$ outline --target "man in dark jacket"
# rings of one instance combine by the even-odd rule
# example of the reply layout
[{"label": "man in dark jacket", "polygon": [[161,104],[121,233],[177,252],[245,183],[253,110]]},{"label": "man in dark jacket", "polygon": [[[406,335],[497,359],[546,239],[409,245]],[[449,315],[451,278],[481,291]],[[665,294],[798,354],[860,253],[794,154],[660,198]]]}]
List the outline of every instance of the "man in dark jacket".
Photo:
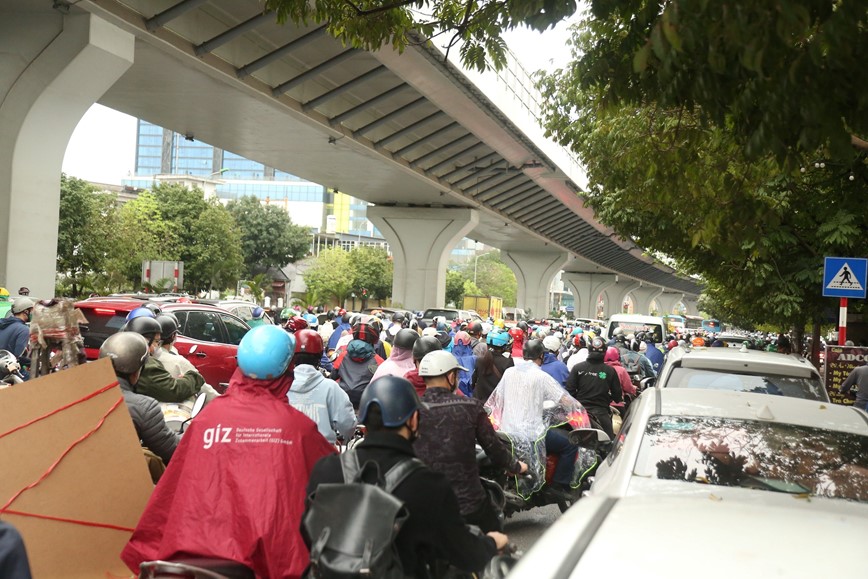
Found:
[{"label": "man in dark jacket", "polygon": [[26,356],[30,333],[28,324],[35,303],[29,297],[19,297],[14,300],[10,311],[11,316],[0,320],[0,350],[9,351],[18,360],[25,378],[29,376],[23,368],[30,365],[30,360]]},{"label": "man in dark jacket", "polygon": [[148,356],[148,343],[142,336],[131,332],[119,332],[109,337],[100,348],[99,357],[111,359],[123,396],[137,433],[144,446],[162,459],[164,463],[168,464],[179,442],[179,437],[168,428],[159,405],[154,398],[137,393],[136,388],[144,363]]},{"label": "man in dark jacket", "polygon": [[572,369],[566,383],[566,390],[584,406],[587,411],[602,425],[603,429],[610,437],[614,438],[613,426],[609,407],[612,402],[620,403],[624,400],[619,379],[615,370],[604,363],[605,354],[607,347],[606,342],[601,338],[597,337],[590,341],[588,359],[575,365]]},{"label": "man in dark jacket", "polygon": [[[409,516],[397,536],[395,542],[405,575],[409,577],[423,577],[438,576],[438,567],[444,561],[465,572],[480,572],[495,553],[507,544],[508,538],[500,532],[491,532],[484,536],[474,535],[461,518],[457,499],[447,479],[441,474],[422,467],[409,475],[394,491],[394,496],[402,501],[408,509]],[[367,428],[368,434],[364,441],[355,447],[361,465],[370,460],[376,462],[382,472],[386,472],[402,459],[414,457],[412,441],[419,437],[419,412],[424,406],[408,380],[393,376],[386,376],[371,383],[363,394],[360,407],[360,420]],[[315,465],[308,484],[307,495],[314,493],[320,484],[342,483],[344,479],[339,456],[330,456],[322,459]],[[310,547],[310,537],[305,537],[306,541]]]},{"label": "man in dark jacket", "polygon": [[477,440],[496,467],[512,474],[526,473],[527,465],[515,459],[506,444],[498,438],[480,400],[454,394],[462,367],[451,353],[440,350],[426,354],[419,365],[419,375],[425,380],[426,390],[422,400],[428,406],[420,411],[420,438],[413,444],[417,455],[435,471],[445,475],[457,496],[462,517],[469,524],[475,525],[485,532],[501,530],[502,524],[496,511],[480,481],[475,444]]},{"label": "man in dark jacket", "polygon": [[14,579],[31,579],[31,574],[27,552],[22,537],[15,527],[8,523],[0,521],[0,577]]}]

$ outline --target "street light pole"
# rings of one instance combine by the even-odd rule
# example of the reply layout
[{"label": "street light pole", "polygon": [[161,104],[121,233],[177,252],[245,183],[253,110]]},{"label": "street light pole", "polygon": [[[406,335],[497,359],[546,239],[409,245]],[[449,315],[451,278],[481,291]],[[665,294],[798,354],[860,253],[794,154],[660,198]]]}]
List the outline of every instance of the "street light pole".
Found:
[{"label": "street light pole", "polygon": [[479,254],[475,257],[474,264],[474,275],[473,282],[475,286],[477,282],[477,273],[478,261],[480,257],[485,254]]}]

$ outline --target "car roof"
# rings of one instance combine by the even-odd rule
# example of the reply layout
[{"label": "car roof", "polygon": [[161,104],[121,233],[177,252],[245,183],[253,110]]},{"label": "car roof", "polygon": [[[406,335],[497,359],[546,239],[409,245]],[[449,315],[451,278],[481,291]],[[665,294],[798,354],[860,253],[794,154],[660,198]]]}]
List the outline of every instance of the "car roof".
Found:
[{"label": "car roof", "polygon": [[735,371],[747,373],[805,377],[816,377],[820,374],[808,360],[785,354],[740,348],[710,348],[698,347],[689,349],[682,347],[675,347],[669,353],[667,364],[678,364],[684,368]]},{"label": "car roof", "polygon": [[223,308],[207,304],[195,303],[171,303],[160,306],[162,310],[168,312],[179,310],[211,311],[233,315]]},{"label": "car roof", "polygon": [[656,397],[654,415],[675,416],[693,416],[716,417],[785,423],[859,434],[868,435],[868,414],[848,406],[838,405],[825,402],[773,395],[748,392],[696,389],[664,388],[647,391]]},{"label": "car roof", "polygon": [[[808,578],[828,576],[830,560],[821,554],[860,552],[868,535],[868,505],[842,501],[809,501],[784,494],[764,493],[760,496],[746,493],[738,499],[718,497],[710,492],[679,496],[586,497],[566,513],[522,559],[510,577],[525,578],[562,577],[579,578],[612,574],[616,562],[618,577],[693,579],[698,575],[711,579],[728,579],[734,576]],[[837,557],[834,564],[835,574],[842,576],[863,576],[865,564],[857,557]]]}]

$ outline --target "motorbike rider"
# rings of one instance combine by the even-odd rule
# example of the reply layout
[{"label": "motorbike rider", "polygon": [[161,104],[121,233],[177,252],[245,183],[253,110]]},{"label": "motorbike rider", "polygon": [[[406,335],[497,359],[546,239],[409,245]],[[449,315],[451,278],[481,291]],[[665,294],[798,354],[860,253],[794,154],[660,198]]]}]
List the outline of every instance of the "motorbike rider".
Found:
[{"label": "motorbike rider", "polygon": [[161,408],[155,399],[137,392],[137,385],[143,368],[149,356],[149,348],[146,339],[137,333],[129,332],[119,332],[112,335],[104,341],[99,351],[99,358],[110,358],[128,410],[138,436],[143,445],[161,459],[164,464],[168,465],[179,442],[178,436],[167,426]]},{"label": "motorbike rider", "polygon": [[511,337],[507,331],[495,328],[491,331],[486,338],[488,350],[483,356],[479,358],[472,378],[473,396],[485,403],[494,390],[506,370],[514,366],[514,361],[508,353],[511,349]]},{"label": "motorbike rider", "polygon": [[605,364],[604,360],[607,347],[606,342],[601,338],[595,337],[589,345],[589,352],[587,361],[576,364],[572,369],[566,383],[566,390],[582,404],[588,412],[598,421],[610,438],[614,439],[614,435],[610,407],[611,402],[620,403],[624,401],[619,378],[615,369]]},{"label": "motorbike rider", "polygon": [[632,397],[636,397],[637,390],[625,368],[621,365],[619,352],[617,348],[608,346],[604,358],[604,363],[614,369],[617,374],[623,395],[628,395]]},{"label": "motorbike rider", "polygon": [[349,323],[351,315],[346,310],[342,309],[338,311],[339,323],[335,328],[328,340],[328,346],[327,350],[330,356],[337,348],[337,344],[345,331],[351,332],[352,328],[351,324]]},{"label": "motorbike rider", "polygon": [[383,376],[390,375],[402,377],[415,368],[412,356],[412,349],[416,342],[420,337],[416,331],[408,328],[403,328],[395,335],[390,357],[379,366],[373,376],[372,382]]},{"label": "motorbike rider", "polygon": [[376,331],[372,325],[363,320],[353,328],[353,338],[349,343],[346,348],[333,363],[332,379],[339,380],[340,387],[347,393],[354,408],[357,408],[363,392],[371,381],[379,365],[383,363],[383,359],[375,353],[373,345],[378,338]]},{"label": "motorbike rider", "polygon": [[478,526],[483,532],[503,530],[497,511],[481,483],[476,456],[476,442],[480,445],[496,467],[515,475],[527,472],[527,465],[515,459],[503,441],[498,438],[484,409],[483,403],[476,398],[455,395],[460,372],[463,368],[451,353],[440,350],[427,354],[421,361],[419,372],[425,382],[426,390],[421,400],[427,405],[420,412],[419,438],[414,444],[415,453],[433,470],[445,475],[457,497],[461,513],[466,523]]},{"label": "motorbike rider", "polygon": [[407,373],[404,377],[413,384],[415,390],[420,397],[424,395],[426,390],[426,384],[424,379],[419,373],[419,368],[422,360],[428,353],[442,350],[439,340],[433,336],[422,336],[413,344],[412,353],[415,368]]},{"label": "motorbike rider", "polygon": [[545,372],[550,375],[563,387],[569,374],[566,364],[558,359],[561,347],[561,340],[554,336],[550,335],[541,340],[546,350],[541,368]]},{"label": "motorbike rider", "polygon": [[349,397],[334,380],[325,378],[319,369],[324,348],[322,339],[316,331],[304,328],[295,334],[294,381],[288,393],[289,404],[302,412],[317,424],[320,433],[331,443],[336,443],[336,433],[345,441],[351,440],[356,424],[356,417]]},{"label": "motorbike rider", "polygon": [[509,332],[513,340],[512,353],[512,357],[521,359],[523,354],[523,345],[527,338],[528,327],[527,323],[522,320],[517,323],[515,327],[511,328]]},{"label": "motorbike rider", "polygon": [[478,360],[481,357],[487,352],[488,348],[483,336],[483,327],[481,323],[477,321],[473,321],[468,324],[466,331],[470,335],[471,339],[470,345],[474,354]]},{"label": "motorbike rider", "polygon": [[0,521],[0,577],[15,579],[31,579],[32,576],[28,557],[25,545],[20,533],[12,524],[4,521]]},{"label": "motorbike rider", "polygon": [[[527,460],[530,472],[534,475],[534,480],[524,484],[520,492],[533,492],[540,489],[545,481],[546,453],[558,455],[559,459],[553,478],[553,490],[560,494],[569,493],[573,480],[578,447],[570,442],[567,433],[554,427],[568,422],[575,427],[583,427],[589,424],[587,414],[580,404],[563,389],[551,376],[540,369],[546,351],[540,340],[529,340],[524,347],[524,357],[527,362],[506,370],[500,382],[485,406],[491,409],[491,419],[497,429],[508,434],[519,456]],[[546,409],[546,403],[554,406],[550,409]],[[544,445],[537,444],[544,439]]]},{"label": "motorbike rider", "polygon": [[[461,518],[457,498],[444,474],[423,467],[409,475],[392,493],[405,504],[409,515],[395,538],[395,545],[406,577],[441,577],[441,562],[446,562],[465,572],[480,572],[492,557],[508,543],[508,537],[498,532],[490,532],[485,535],[474,534]],[[425,407],[408,380],[393,376],[385,376],[371,383],[362,396],[359,419],[367,428],[367,437],[355,447],[361,465],[372,460],[380,466],[380,472],[386,472],[401,459],[414,456],[413,443],[419,437],[420,411]],[[316,464],[310,477],[306,495],[311,495],[320,484],[342,483],[344,479],[339,456],[324,457]]]},{"label": "motorbike rider", "polygon": [[27,324],[31,318],[35,303],[30,297],[19,297],[12,301],[10,316],[0,320],[0,350],[5,350],[11,353],[17,360],[21,368],[21,372],[25,379],[29,378],[29,373],[23,368],[30,365],[28,350],[30,330]]},{"label": "motorbike rider", "polygon": [[274,324],[252,328],[243,338],[238,348],[238,368],[233,375],[226,393],[209,404],[190,424],[175,453],[174,461],[157,486],[121,558],[135,573],[143,561],[168,560],[179,557],[221,558],[246,565],[259,577],[300,577],[309,562],[308,551],[299,531],[304,504],[304,487],[317,460],[335,451],[308,418],[287,403],[287,393],[292,383],[292,374],[287,371],[295,348],[293,337]]},{"label": "motorbike rider", "polygon": [[161,402],[181,402],[198,393],[204,385],[204,379],[198,371],[187,371],[180,377],[176,378],[153,356],[161,344],[161,325],[154,317],[140,316],[129,321],[123,331],[136,333],[142,335],[148,343],[150,355],[146,360],[141,372],[137,386],[138,393],[150,396]]}]

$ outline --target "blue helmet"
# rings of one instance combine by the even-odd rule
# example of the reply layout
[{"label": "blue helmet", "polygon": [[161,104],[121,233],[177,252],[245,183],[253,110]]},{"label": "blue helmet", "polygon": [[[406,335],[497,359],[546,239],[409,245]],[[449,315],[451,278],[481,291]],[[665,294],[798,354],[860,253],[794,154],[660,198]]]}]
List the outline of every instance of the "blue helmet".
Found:
[{"label": "blue helmet", "polygon": [[502,348],[507,346],[509,344],[511,337],[508,332],[501,330],[493,330],[487,335],[486,341],[489,346]]},{"label": "blue helmet", "polygon": [[156,318],[156,314],[150,309],[145,307],[139,307],[130,311],[127,316],[126,319],[127,322],[134,319],[139,317],[143,317]]},{"label": "blue helmet", "polygon": [[239,345],[237,355],[238,365],[244,375],[257,380],[271,380],[279,377],[286,372],[295,349],[295,338],[280,327],[273,325],[261,325],[253,328],[246,333]]},{"label": "blue helmet", "polygon": [[265,312],[263,308],[258,306],[256,306],[252,311],[252,318],[255,319],[261,319],[263,316]]},{"label": "blue helmet", "polygon": [[303,317],[311,328],[314,328],[318,326],[318,318],[315,314],[311,313],[307,313]]},{"label": "blue helmet", "polygon": [[363,424],[367,417],[371,404],[377,404],[380,408],[384,426],[391,428],[399,427],[407,422],[416,411],[426,407],[417,394],[411,382],[404,378],[388,375],[379,378],[368,385],[363,392],[359,406],[359,422]]},{"label": "blue helmet", "polygon": [[580,327],[575,327],[572,331],[570,335],[573,336],[583,334],[584,330]]}]

